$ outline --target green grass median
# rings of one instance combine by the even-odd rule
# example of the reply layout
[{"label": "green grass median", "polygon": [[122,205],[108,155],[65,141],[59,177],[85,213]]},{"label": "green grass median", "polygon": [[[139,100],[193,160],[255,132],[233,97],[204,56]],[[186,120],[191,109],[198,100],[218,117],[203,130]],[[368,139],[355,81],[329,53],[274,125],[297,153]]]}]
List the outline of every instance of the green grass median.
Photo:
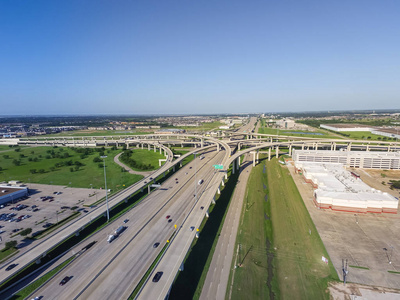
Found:
[{"label": "green grass median", "polygon": [[330,259],[293,180],[287,168],[279,164],[276,157],[269,162],[265,161],[254,168],[248,182],[247,193],[242,212],[239,231],[236,242],[237,256],[233,258],[236,266],[230,278],[227,291],[227,298],[232,299],[329,299],[329,293],[327,292],[328,282],[338,280],[336,272],[331,262],[325,264],[322,260],[322,256]]}]

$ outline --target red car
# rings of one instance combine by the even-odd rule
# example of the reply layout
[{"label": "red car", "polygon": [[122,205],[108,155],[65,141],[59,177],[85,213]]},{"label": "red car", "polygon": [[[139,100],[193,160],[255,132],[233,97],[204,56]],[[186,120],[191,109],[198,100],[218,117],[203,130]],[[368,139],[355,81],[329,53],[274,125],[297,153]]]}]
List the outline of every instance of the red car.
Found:
[{"label": "red car", "polygon": [[167,214],[166,219],[169,219],[170,217],[170,215],[168,215]]}]

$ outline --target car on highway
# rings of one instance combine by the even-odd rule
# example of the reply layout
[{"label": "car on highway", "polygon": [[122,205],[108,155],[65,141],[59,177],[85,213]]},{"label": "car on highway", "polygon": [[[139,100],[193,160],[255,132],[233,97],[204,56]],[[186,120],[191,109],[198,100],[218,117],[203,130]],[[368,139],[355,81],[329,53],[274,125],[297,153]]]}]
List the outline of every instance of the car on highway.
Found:
[{"label": "car on highway", "polygon": [[189,169],[192,169],[192,167],[189,167]]},{"label": "car on highway", "polygon": [[8,271],[16,267],[18,264],[12,264],[8,266],[5,270]]},{"label": "car on highway", "polygon": [[170,215],[168,215],[167,214],[166,219],[169,219],[170,217]]},{"label": "car on highway", "polygon": [[190,227],[190,231],[192,231],[196,228],[193,226],[192,226]]},{"label": "car on highway", "polygon": [[153,278],[152,282],[153,281],[154,282],[158,282],[163,274],[163,272],[157,272]]},{"label": "car on highway", "polygon": [[4,230],[1,230],[0,233],[1,234],[7,231]]},{"label": "car on highway", "polygon": [[151,178],[150,176],[149,180],[153,180],[152,176]]},{"label": "car on highway", "polygon": [[175,178],[176,181],[178,181],[178,178]]},{"label": "car on highway", "polygon": [[58,284],[62,286],[64,285],[70,280],[72,276],[67,276],[65,277],[64,277],[60,283]]},{"label": "car on highway", "polygon": [[47,223],[41,227],[46,228],[47,228],[53,225],[53,223]]},{"label": "car on highway", "polygon": [[172,219],[170,219],[169,218],[168,223],[171,223],[172,221]]},{"label": "car on highway", "polygon": [[160,244],[161,243],[157,242],[153,245],[153,248],[157,248]]},{"label": "car on highway", "polygon": [[200,209],[203,210],[204,208],[204,206],[201,206]]},{"label": "car on highway", "polygon": [[123,222],[126,224],[129,220],[130,219],[125,219]]}]

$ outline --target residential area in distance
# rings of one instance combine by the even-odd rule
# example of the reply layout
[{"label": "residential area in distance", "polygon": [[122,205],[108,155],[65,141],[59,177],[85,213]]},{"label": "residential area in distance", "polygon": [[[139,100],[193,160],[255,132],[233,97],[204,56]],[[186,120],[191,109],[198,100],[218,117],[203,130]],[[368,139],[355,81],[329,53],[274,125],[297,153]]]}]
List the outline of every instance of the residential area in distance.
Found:
[{"label": "residential area in distance", "polygon": [[[117,277],[115,272],[124,273],[129,282],[121,281],[118,297],[147,299],[166,295],[171,299],[207,299],[213,294],[240,300],[252,293],[251,298],[287,298],[297,293],[299,299],[344,299],[353,295],[368,297],[382,294],[398,296],[398,277],[400,273],[400,245],[395,233],[400,229],[398,206],[400,192],[400,150],[398,130],[400,121],[398,112],[342,112],[337,115],[328,112],[326,116],[278,114],[159,117],[105,117],[103,122],[97,117],[60,117],[38,121],[35,117],[19,118],[18,122],[1,121],[3,136],[0,140],[0,186],[1,288],[2,297],[50,299],[67,287],[66,300],[80,294],[86,297],[111,297],[105,290]],[[73,123],[79,124],[79,128],[69,130],[67,135],[58,134],[24,135],[11,129],[55,127]],[[148,257],[139,263],[128,262],[125,250]],[[82,271],[82,263],[87,260],[104,262]],[[95,284],[98,276],[105,282],[104,289]],[[111,262],[103,255],[115,255]],[[100,129],[88,126],[95,121]],[[219,261],[222,253],[226,261]],[[101,131],[101,136],[90,133]],[[141,129],[140,133],[128,132]],[[159,234],[150,234],[155,229]]]}]

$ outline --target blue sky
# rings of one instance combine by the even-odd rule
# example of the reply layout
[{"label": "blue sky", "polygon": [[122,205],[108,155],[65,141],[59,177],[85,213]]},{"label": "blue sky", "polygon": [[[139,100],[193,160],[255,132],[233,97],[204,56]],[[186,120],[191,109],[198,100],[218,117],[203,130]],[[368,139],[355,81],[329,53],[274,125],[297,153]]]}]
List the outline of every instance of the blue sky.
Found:
[{"label": "blue sky", "polygon": [[365,109],[400,109],[400,1],[375,0],[329,1],[262,1],[148,0],[123,1],[93,0],[44,1],[36,0],[1,0],[0,5],[0,85],[1,115],[19,114],[183,114]]}]

